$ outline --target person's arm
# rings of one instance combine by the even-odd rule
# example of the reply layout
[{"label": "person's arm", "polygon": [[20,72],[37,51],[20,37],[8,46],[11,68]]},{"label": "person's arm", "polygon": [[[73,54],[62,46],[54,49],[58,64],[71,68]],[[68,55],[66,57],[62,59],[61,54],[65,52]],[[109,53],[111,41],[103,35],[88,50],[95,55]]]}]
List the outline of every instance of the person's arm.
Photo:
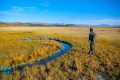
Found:
[{"label": "person's arm", "polygon": [[90,40],[90,34],[89,32],[88,43]]},{"label": "person's arm", "polygon": [[91,33],[89,33],[89,37],[88,41],[90,44],[91,40]]},{"label": "person's arm", "polygon": [[94,32],[94,44],[96,41],[96,34]]}]

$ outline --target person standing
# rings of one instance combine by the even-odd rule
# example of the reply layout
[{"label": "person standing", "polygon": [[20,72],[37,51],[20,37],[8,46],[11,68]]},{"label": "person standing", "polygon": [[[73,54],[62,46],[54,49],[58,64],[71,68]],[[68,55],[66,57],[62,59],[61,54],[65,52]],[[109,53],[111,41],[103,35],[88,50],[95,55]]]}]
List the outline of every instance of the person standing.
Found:
[{"label": "person standing", "polygon": [[95,54],[95,36],[96,36],[95,32],[94,32],[92,27],[90,27],[89,38],[89,54]]}]

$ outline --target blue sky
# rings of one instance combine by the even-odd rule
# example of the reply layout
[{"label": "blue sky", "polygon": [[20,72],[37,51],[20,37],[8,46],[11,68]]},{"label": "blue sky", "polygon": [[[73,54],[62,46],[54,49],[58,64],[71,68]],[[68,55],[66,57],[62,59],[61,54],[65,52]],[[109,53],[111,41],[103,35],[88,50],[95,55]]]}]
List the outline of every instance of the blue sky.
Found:
[{"label": "blue sky", "polygon": [[9,22],[33,22],[50,23],[62,23],[79,24],[116,24],[116,25],[120,24],[120,0],[0,0],[0,21]]}]

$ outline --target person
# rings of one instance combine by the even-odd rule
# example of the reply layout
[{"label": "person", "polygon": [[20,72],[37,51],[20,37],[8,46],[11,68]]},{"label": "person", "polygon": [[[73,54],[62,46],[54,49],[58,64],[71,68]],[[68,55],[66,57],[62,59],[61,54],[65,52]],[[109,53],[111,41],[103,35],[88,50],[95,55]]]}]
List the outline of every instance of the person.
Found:
[{"label": "person", "polygon": [[95,54],[95,36],[96,36],[95,32],[94,32],[92,27],[90,27],[89,38],[89,46],[90,50],[89,48],[89,54]]}]

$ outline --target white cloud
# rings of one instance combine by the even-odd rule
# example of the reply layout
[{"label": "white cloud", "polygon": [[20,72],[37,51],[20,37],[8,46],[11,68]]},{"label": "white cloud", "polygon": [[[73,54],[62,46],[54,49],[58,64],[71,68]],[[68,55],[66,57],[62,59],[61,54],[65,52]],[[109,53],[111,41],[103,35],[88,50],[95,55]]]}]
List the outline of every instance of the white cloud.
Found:
[{"label": "white cloud", "polygon": [[13,17],[18,15],[18,16],[22,14],[27,12],[28,13],[33,12],[31,11],[36,9],[36,8],[32,6],[28,6],[24,7],[13,6],[12,8],[8,10],[0,11],[0,15],[3,16],[13,16]]},{"label": "white cloud", "polygon": [[116,25],[120,25],[120,19],[102,19],[98,20],[93,21],[97,24],[105,24]]},{"label": "white cloud", "polygon": [[120,25],[120,18],[114,19],[116,18],[110,18],[96,19],[92,19],[88,18],[90,19],[86,18],[80,18],[82,19],[78,18],[80,19],[71,19],[73,20],[69,21],[70,23],[83,24],[91,24],[96,25],[103,24],[116,25]]},{"label": "white cloud", "polygon": [[[36,10],[37,12],[36,7],[32,6],[18,7],[20,6],[13,6],[11,9],[3,11],[0,11],[0,18],[3,20],[9,20],[7,19],[13,20],[17,19],[20,20],[18,19],[22,20],[22,18],[25,18],[29,20],[30,17],[32,17],[32,15],[35,15],[35,19],[38,20],[40,19],[38,17],[42,18],[39,16],[41,15],[45,15],[46,12],[46,15],[48,11],[46,10],[40,12],[42,13],[35,12]],[[81,18],[78,19],[74,18],[70,20],[67,19],[66,21],[63,16],[62,20],[59,21],[65,21],[69,23],[70,21],[70,23],[83,24],[107,24],[116,25],[120,25],[120,18],[117,19],[111,18],[95,19],[91,20],[89,17],[89,19],[85,18],[86,19],[83,18],[79,19]],[[55,19],[62,19],[58,17],[59,18],[51,18],[54,19],[55,22]],[[47,18],[48,17],[44,18],[47,19]],[[47,3],[42,3],[45,4]]]}]

